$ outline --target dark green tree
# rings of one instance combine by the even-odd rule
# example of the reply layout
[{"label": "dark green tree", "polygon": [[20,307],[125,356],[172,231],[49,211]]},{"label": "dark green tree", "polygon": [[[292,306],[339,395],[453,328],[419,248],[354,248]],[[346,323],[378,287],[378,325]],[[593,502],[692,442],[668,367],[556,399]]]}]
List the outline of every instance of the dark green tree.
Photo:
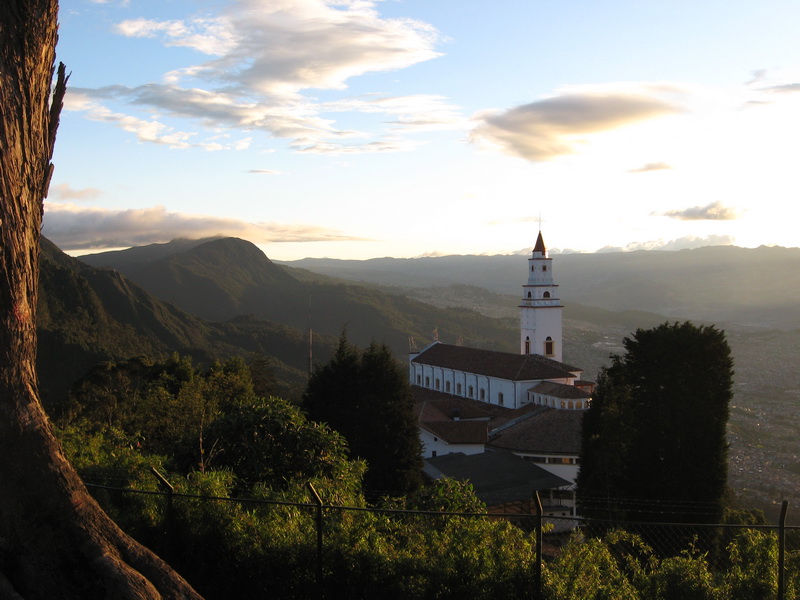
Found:
[{"label": "dark green tree", "polygon": [[413,411],[413,400],[405,371],[395,359],[386,345],[373,343],[362,353],[347,341],[346,335],[342,334],[338,347],[330,362],[316,369],[309,382],[302,404],[312,420],[326,423],[343,435],[347,441],[353,456],[365,460],[368,467],[364,482],[365,489],[385,493],[408,493],[418,488],[421,483],[421,447]]},{"label": "dark green tree", "polygon": [[[661,325],[649,330],[637,330],[633,337],[623,339],[626,354],[612,357],[612,366],[601,372],[592,406],[584,418],[582,462],[578,480],[578,495],[583,515],[608,517],[609,511],[636,520],[690,522],[718,522],[722,515],[727,479],[727,451],[726,428],[732,391],[733,361],[724,333],[712,326],[699,326],[687,322]],[[646,500],[649,509],[634,508],[634,501]]]}]

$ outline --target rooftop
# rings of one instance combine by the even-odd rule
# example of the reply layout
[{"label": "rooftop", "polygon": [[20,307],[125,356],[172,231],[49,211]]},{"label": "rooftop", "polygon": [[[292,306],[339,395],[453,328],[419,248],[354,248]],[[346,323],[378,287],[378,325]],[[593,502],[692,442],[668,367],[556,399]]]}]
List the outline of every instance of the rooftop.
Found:
[{"label": "rooftop", "polygon": [[536,354],[517,354],[472,348],[438,343],[434,343],[414,357],[411,362],[462,371],[514,381],[525,381],[551,379],[575,379],[583,370]]},{"label": "rooftop", "polygon": [[540,491],[570,486],[571,483],[543,469],[534,463],[525,460],[509,452],[493,451],[479,454],[467,455],[456,453],[426,459],[424,469],[431,478],[436,479],[447,477],[471,483],[477,496],[489,506],[518,500],[529,499],[534,491]]}]

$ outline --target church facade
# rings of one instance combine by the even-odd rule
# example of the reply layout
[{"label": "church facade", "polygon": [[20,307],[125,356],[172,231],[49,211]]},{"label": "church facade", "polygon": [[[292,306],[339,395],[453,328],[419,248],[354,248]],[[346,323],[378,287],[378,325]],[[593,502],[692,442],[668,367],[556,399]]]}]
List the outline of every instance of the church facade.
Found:
[{"label": "church facade", "polygon": [[580,449],[580,430],[583,413],[590,405],[594,384],[581,378],[582,369],[563,363],[562,306],[554,276],[553,265],[540,232],[529,258],[520,303],[520,353],[516,354],[477,349],[435,342],[409,357],[409,379],[412,386],[425,459],[430,459],[453,453],[471,455],[489,451],[505,451],[532,462],[563,480],[569,488],[575,487]]}]

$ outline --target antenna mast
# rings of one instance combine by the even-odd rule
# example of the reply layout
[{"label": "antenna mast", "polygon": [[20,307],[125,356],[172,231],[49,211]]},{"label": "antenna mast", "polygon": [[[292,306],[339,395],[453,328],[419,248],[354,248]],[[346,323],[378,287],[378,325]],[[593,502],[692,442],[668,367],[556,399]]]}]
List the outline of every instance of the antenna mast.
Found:
[{"label": "antenna mast", "polygon": [[309,291],[308,306],[308,326],[307,330],[308,334],[307,345],[308,343],[308,376],[310,380],[312,374],[313,366],[313,335],[311,321],[311,317],[312,305],[311,301],[312,295]]}]

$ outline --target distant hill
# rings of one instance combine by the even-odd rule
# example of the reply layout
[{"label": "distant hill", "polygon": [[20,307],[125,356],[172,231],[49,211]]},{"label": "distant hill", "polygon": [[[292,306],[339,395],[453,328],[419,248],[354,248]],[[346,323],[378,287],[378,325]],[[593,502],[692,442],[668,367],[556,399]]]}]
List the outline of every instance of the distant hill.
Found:
[{"label": "distant hill", "polygon": [[344,329],[352,342],[363,347],[374,341],[387,343],[399,357],[408,353],[410,338],[421,347],[430,342],[437,330],[444,339],[474,346],[508,350],[516,349],[515,324],[489,319],[477,312],[460,308],[440,308],[372,286],[358,285],[276,265],[251,243],[234,237],[201,241],[198,245],[167,244],[81,257],[87,264],[118,270],[152,294],[204,319],[219,321],[247,314],[302,330],[309,328],[326,335],[338,336]]},{"label": "distant hill", "polygon": [[[614,311],[641,310],[676,318],[687,318],[729,325],[789,330],[800,328],[800,248],[764,247],[749,249],[730,246],[716,246],[674,252],[650,251],[586,254],[559,254],[554,257],[555,277],[560,286],[561,299]],[[518,255],[454,256],[408,259],[383,258],[364,261],[347,261],[328,259],[305,259],[281,264],[364,283],[410,287],[446,286],[456,284],[479,286],[496,293],[518,295],[526,275],[524,258]]]},{"label": "distant hill", "polygon": [[[195,361],[205,364],[234,355],[250,356],[256,353],[268,358],[277,378],[284,383],[281,392],[285,397],[297,396],[305,381],[308,365],[307,336],[305,332],[250,316],[240,316],[226,322],[213,323],[194,316],[152,295],[117,271],[94,268],[66,255],[47,239],[41,238],[40,294],[37,320],[38,338],[38,370],[42,395],[46,404],[54,405],[63,400],[72,383],[99,362],[145,355],[157,358],[176,352],[192,356]],[[336,341],[335,337],[315,336],[315,351],[319,359],[328,360]]]}]

